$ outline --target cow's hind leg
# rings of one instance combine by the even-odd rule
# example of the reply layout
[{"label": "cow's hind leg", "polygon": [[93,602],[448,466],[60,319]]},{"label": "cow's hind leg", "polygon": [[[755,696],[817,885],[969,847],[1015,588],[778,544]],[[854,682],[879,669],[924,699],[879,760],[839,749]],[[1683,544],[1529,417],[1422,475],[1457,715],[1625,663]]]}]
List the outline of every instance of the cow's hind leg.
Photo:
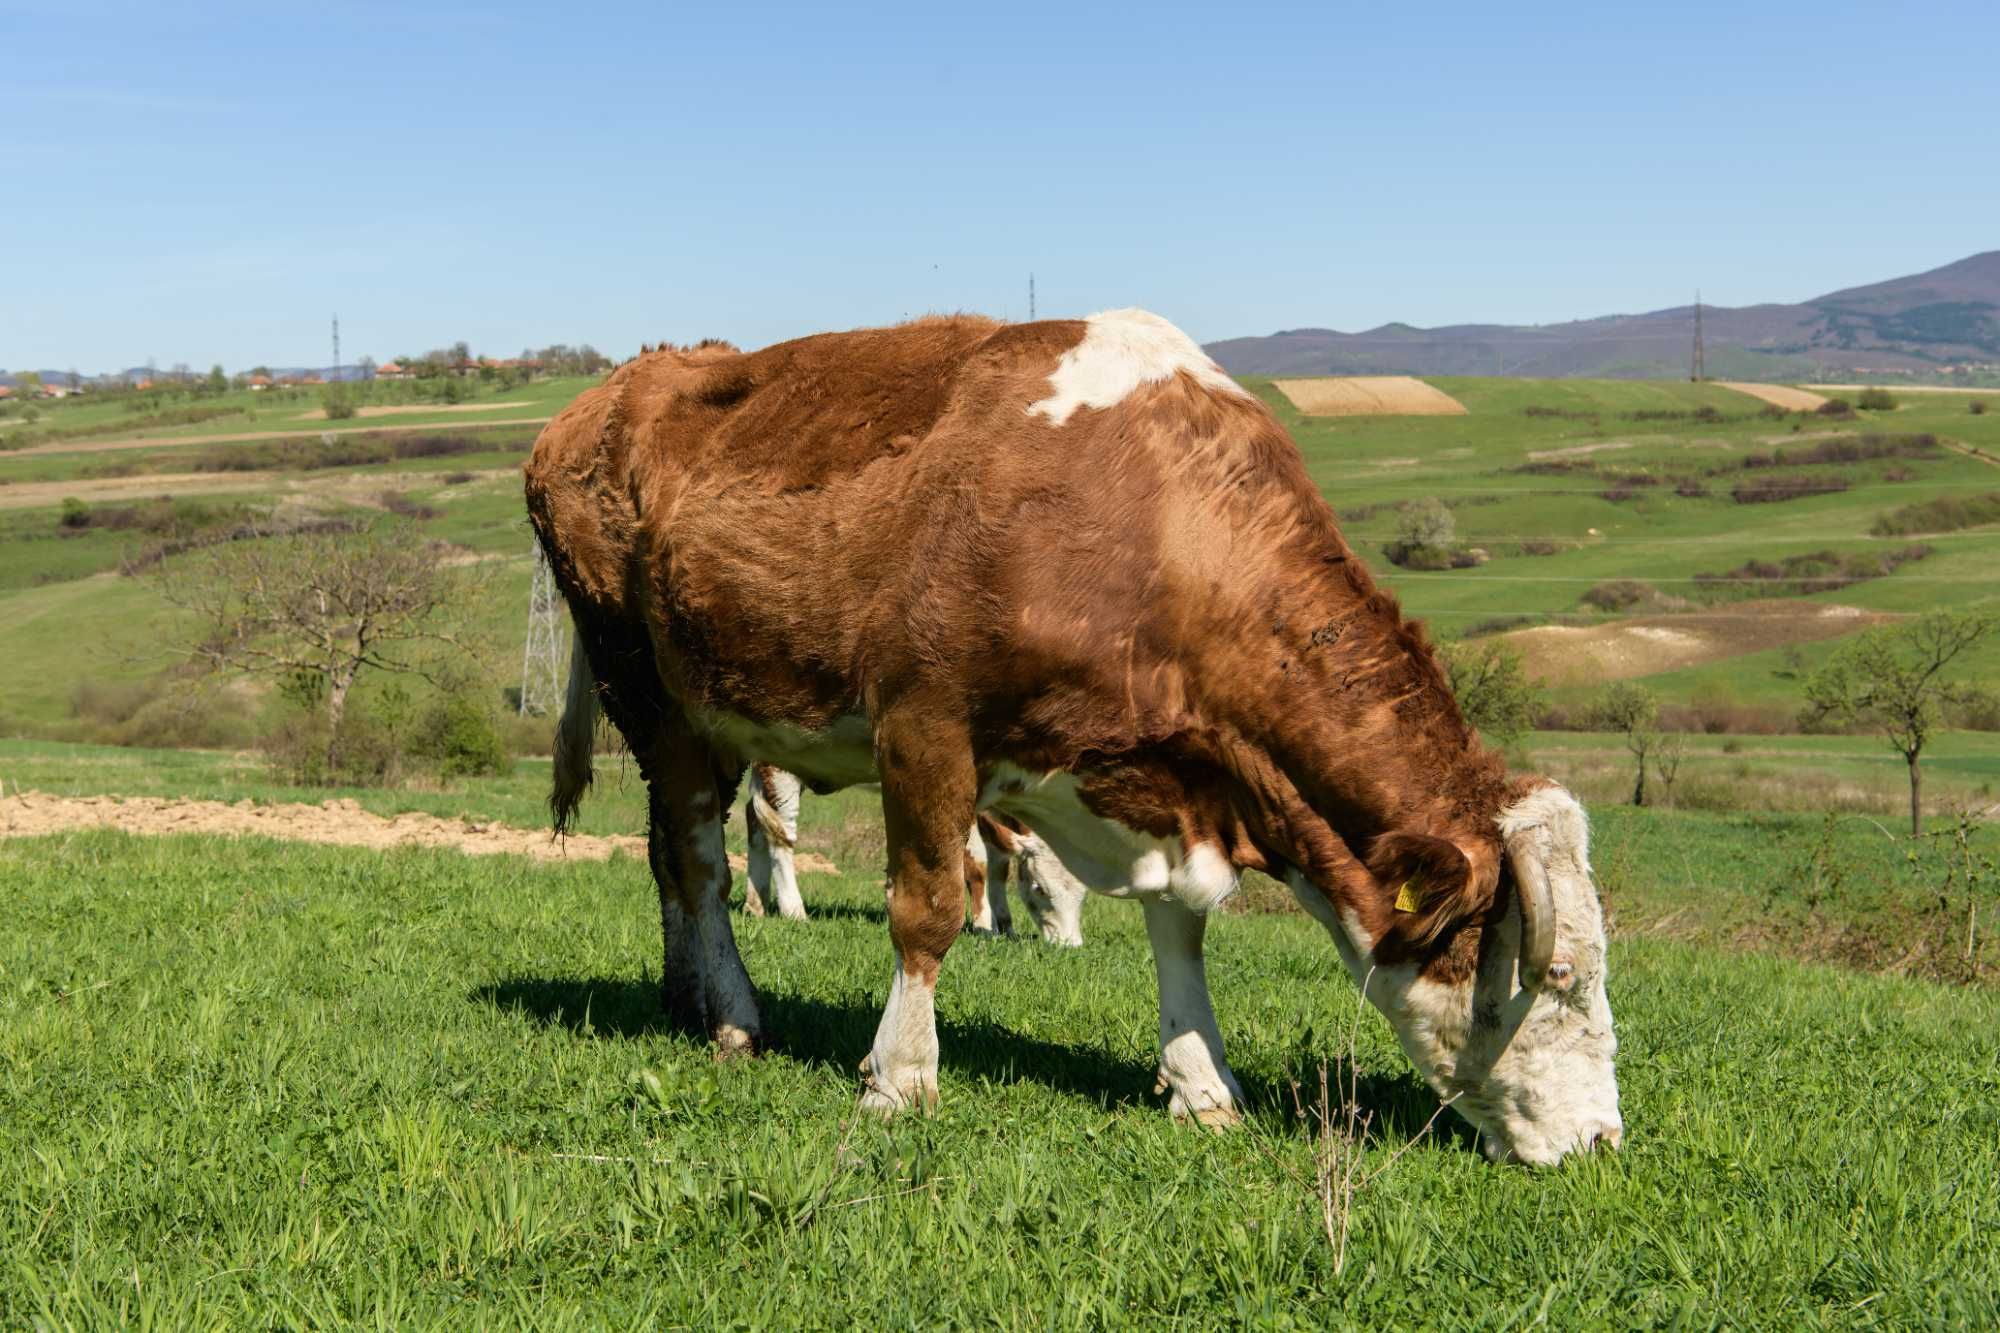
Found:
[{"label": "cow's hind leg", "polygon": [[762,1036],[761,1020],[753,990],[734,941],[726,904],[731,876],[723,844],[723,824],[732,785],[722,782],[709,750],[680,729],[648,758],[647,769],[650,792],[649,858],[660,894],[663,936],[663,1003],[678,1022],[712,1036],[723,1056],[754,1052]]},{"label": "cow's hind leg", "polygon": [[962,722],[905,709],[889,712],[877,721],[875,741],[882,788],[890,874],[888,914],[895,959],[889,996],[869,1054],[863,1062],[865,1108],[888,1116],[909,1107],[936,1104],[938,1052],[933,995],[943,958],[964,924],[966,832],[973,820],[977,784],[969,737]]},{"label": "cow's hind leg", "polygon": [[992,873],[994,858],[975,822],[966,839],[964,869],[970,927],[976,933],[989,935],[1006,933],[1004,922],[1004,887],[1000,888],[1001,897],[996,901],[994,895],[996,887]]},{"label": "cow's hind leg", "polygon": [[752,765],[746,787],[747,884],[745,910],[760,917],[772,909],[786,919],[805,920],[807,915],[797,883],[795,853],[802,784],[794,774],[768,765]]},{"label": "cow's hind leg", "polygon": [[1207,988],[1203,950],[1206,919],[1170,897],[1147,897],[1143,902],[1159,987],[1161,1044],[1160,1091],[1171,1091],[1170,1110],[1175,1119],[1192,1118],[1213,1128],[1239,1122],[1243,1094],[1224,1057],[1222,1039]]}]

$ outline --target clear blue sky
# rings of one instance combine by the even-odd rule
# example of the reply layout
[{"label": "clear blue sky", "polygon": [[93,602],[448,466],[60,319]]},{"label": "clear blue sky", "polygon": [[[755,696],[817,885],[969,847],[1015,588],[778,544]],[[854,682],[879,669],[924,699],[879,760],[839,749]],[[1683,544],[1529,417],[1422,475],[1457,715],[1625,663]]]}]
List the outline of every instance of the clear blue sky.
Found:
[{"label": "clear blue sky", "polygon": [[1206,340],[1305,325],[1551,320],[1685,303],[1696,286],[1720,305],[1791,299],[1936,266],[2000,243],[2000,4],[1940,4],[1509,5],[1088,6],[479,5],[137,6],[0,3],[0,366],[106,370],[145,363],[322,364],[335,310],[347,359],[413,352],[462,338],[489,352],[586,339],[616,356],[659,338],[727,337],[744,345],[948,308],[1022,317],[1033,269],[1044,315],[1143,304]]}]

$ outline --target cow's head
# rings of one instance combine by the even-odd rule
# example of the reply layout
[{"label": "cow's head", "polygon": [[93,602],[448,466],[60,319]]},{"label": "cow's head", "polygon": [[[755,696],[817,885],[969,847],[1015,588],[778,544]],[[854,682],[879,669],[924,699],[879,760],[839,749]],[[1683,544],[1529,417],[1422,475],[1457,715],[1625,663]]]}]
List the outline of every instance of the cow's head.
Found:
[{"label": "cow's head", "polygon": [[[1453,947],[1419,962],[1387,947],[1352,912],[1319,911],[1369,999],[1391,1020],[1406,1051],[1432,1086],[1479,1132],[1484,1150],[1492,1160],[1552,1164],[1573,1151],[1619,1144],[1623,1132],[1614,1067],[1616,1043],[1606,989],[1606,942],[1601,909],[1588,862],[1588,829],[1583,809],[1567,791],[1552,784],[1538,787],[1500,812],[1496,821],[1505,857],[1499,884],[1507,909],[1473,924],[1460,924]],[[1309,908],[1325,896],[1301,892]]]},{"label": "cow's head", "polygon": [[1068,947],[1082,946],[1081,917],[1086,891],[1049,847],[1031,832],[1023,831],[1017,834],[1015,861],[1023,901],[1041,936],[1046,942]]}]

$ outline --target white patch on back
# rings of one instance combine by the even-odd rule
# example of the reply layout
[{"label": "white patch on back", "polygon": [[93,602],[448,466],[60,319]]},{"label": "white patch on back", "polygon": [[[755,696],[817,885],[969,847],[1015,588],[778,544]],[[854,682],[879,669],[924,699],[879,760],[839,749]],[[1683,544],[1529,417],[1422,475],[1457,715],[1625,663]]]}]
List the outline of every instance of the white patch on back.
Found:
[{"label": "white patch on back", "polygon": [[1053,425],[1062,426],[1079,407],[1102,409],[1117,404],[1143,385],[1165,381],[1183,370],[1207,388],[1244,398],[1252,397],[1205,354],[1193,340],[1165,319],[1141,309],[1122,309],[1088,316],[1085,338],[1064,354],[1049,379],[1051,395],[1029,406],[1028,415],[1044,415]]}]

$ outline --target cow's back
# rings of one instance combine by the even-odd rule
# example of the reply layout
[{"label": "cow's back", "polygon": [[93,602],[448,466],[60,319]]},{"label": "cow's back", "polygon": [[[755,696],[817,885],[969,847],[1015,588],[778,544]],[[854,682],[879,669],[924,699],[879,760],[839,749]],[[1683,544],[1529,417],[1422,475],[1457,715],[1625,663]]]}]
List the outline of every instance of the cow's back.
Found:
[{"label": "cow's back", "polygon": [[820,728],[867,707],[866,690],[907,688],[918,675],[1014,716],[1059,718],[1072,746],[1108,743],[1138,718],[1085,718],[1110,683],[1138,711],[1178,712],[1183,703],[1172,669],[1149,670],[1148,615],[1174,612],[1161,584],[1163,567],[1186,562],[1199,517],[1163,489],[1240,496],[1240,441],[1271,435],[1296,467],[1296,456],[1260,405],[1173,374],[1106,411],[1037,412],[1065,355],[1086,337],[1083,320],[1006,326],[954,317],[797,340],[749,354],[704,357],[668,352],[643,357],[582,397],[544,432],[528,469],[529,504],[546,542],[553,537],[566,592],[598,614],[645,622],[663,677],[693,709]]}]

